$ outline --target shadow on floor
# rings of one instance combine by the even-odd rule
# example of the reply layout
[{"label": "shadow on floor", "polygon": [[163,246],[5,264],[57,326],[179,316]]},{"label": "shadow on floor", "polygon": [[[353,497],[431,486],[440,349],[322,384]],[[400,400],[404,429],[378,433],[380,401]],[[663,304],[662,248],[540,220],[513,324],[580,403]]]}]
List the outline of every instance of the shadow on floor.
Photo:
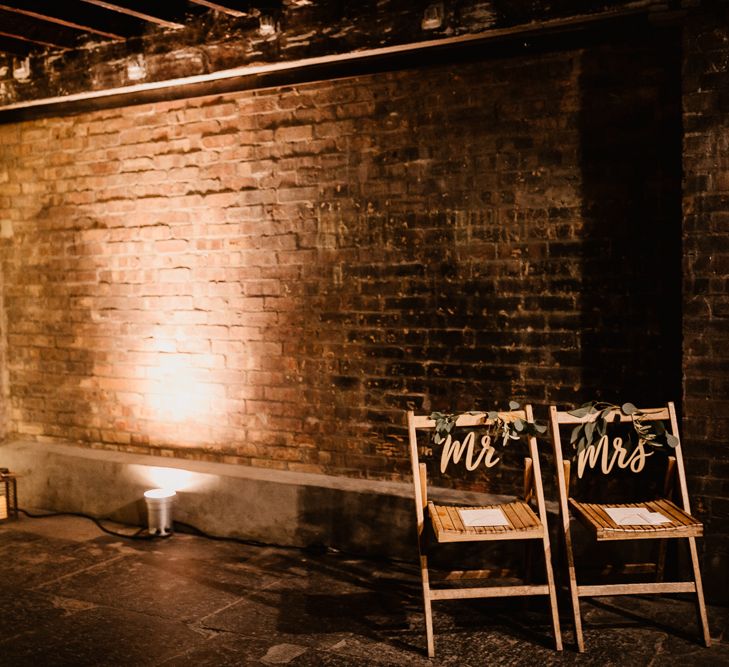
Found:
[{"label": "shadow on floor", "polygon": [[[540,599],[445,602],[435,604],[436,660],[427,660],[418,573],[415,567],[284,549],[260,548],[179,534],[165,541],[132,542],[94,533],[81,518],[50,518],[37,520],[24,519],[0,525],[0,606],[0,665],[18,667],[26,665],[326,665],[586,665],[729,665],[729,645],[725,640],[729,609],[710,608],[715,645],[710,649],[700,647],[693,604],[677,598],[610,598],[583,602],[587,652],[579,656],[569,644],[562,655],[553,650],[547,603]],[[561,612],[567,641],[571,639],[568,607]]]}]

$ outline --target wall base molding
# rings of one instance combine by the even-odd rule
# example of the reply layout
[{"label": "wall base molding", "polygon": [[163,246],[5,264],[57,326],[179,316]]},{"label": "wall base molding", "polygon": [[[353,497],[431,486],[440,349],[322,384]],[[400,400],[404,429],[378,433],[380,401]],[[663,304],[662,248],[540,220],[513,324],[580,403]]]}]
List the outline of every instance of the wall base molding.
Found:
[{"label": "wall base molding", "polygon": [[[416,559],[413,489],[409,483],[365,480],[133,454],[113,451],[88,449],[72,445],[13,440],[0,445],[0,464],[22,475],[18,485],[20,507],[46,510],[78,512],[140,526],[146,525],[146,509],[143,498],[144,491],[161,485],[166,471],[178,479],[174,518],[214,535],[259,540],[263,542],[305,547],[319,545],[370,556]],[[485,504],[499,501],[500,496],[469,493],[465,495],[467,503]],[[463,500],[464,494],[441,488],[433,496],[443,501]]]}]

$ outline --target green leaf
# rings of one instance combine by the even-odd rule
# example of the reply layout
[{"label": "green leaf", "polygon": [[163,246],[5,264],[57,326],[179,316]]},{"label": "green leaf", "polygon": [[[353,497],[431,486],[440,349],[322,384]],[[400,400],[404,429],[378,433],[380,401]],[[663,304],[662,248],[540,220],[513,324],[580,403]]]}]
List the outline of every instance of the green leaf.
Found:
[{"label": "green leaf", "polygon": [[487,415],[490,420],[494,420],[498,419],[498,412],[496,411],[489,411],[487,414]]},{"label": "green leaf", "polygon": [[570,438],[570,444],[574,444],[577,442],[579,434],[583,427],[583,425],[581,424],[575,427],[571,433]]},{"label": "green leaf", "polygon": [[547,426],[544,424],[535,424],[534,426],[536,431],[541,434],[545,433],[547,430]]},{"label": "green leaf", "polygon": [[666,443],[669,447],[673,448],[677,447],[680,443],[679,439],[674,435],[669,433],[666,433]]},{"label": "green leaf", "polygon": [[509,409],[512,410],[517,410],[520,408],[520,404],[519,403],[512,400],[512,401],[509,402]]},{"label": "green leaf", "polygon": [[455,425],[455,421],[447,420],[444,426],[444,430],[448,433],[450,433]]},{"label": "green leaf", "polygon": [[581,418],[589,414],[591,406],[584,406],[572,411],[568,411],[569,415],[579,418]]},{"label": "green leaf", "polygon": [[523,421],[519,418],[518,418],[514,420],[513,424],[516,431],[520,432],[524,431],[525,425]]},{"label": "green leaf", "polygon": [[622,412],[626,415],[632,415],[639,411],[638,410],[635,405],[629,402],[625,403],[621,406],[621,408]]},{"label": "green leaf", "polygon": [[433,438],[434,443],[436,444],[440,444],[444,440],[440,434],[436,433]]},{"label": "green leaf", "polygon": [[585,430],[585,437],[588,443],[592,442],[593,435],[595,428],[595,421],[586,422],[584,432]]},{"label": "green leaf", "polygon": [[584,450],[586,448],[587,444],[585,439],[583,435],[577,442],[577,452],[578,454]]}]

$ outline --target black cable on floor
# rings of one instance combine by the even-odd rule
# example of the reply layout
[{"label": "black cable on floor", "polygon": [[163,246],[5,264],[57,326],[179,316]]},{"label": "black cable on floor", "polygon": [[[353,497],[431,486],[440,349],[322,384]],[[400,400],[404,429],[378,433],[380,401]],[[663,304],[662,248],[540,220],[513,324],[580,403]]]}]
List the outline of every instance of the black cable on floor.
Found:
[{"label": "black cable on floor", "polygon": [[[139,540],[166,539],[172,534],[160,535],[148,533],[146,528],[140,528],[133,533],[123,533],[106,528],[101,522],[102,520],[87,514],[75,512],[49,512],[41,514],[34,514],[18,507],[18,512],[32,519],[72,516],[89,520],[96,524],[98,528],[105,533],[113,536],[128,539]],[[196,536],[215,541],[227,541],[261,548],[265,547],[321,553],[329,550],[323,546],[303,547],[273,543],[262,542],[257,540],[233,537],[212,535],[190,524],[174,520],[173,524],[182,528]]]},{"label": "black cable on floor", "polygon": [[282,549],[299,550],[306,550],[306,547],[301,547],[276,543],[268,543],[256,540],[229,536],[218,536],[210,534],[195,526],[181,521],[174,520],[173,525],[186,529],[186,531],[196,536],[215,541],[227,541],[261,548],[266,547],[270,547]]},{"label": "black cable on floor", "polygon": [[196,536],[215,541],[225,541],[262,548],[266,547],[279,549],[300,551],[310,555],[321,555],[328,554],[375,562],[408,564],[412,564],[412,561],[392,557],[367,555],[342,550],[319,543],[303,546],[299,546],[265,542],[251,539],[228,536],[220,536],[212,535],[195,526],[187,523],[174,520],[174,525],[179,526]]},{"label": "black cable on floor", "polygon": [[[410,564],[406,560],[391,557],[366,555],[349,552],[326,546],[322,544],[315,544],[304,547],[277,543],[264,542],[256,540],[229,536],[218,536],[210,534],[191,524],[179,521],[173,521],[174,526],[178,526],[196,536],[215,541],[226,541],[261,548],[274,548],[284,550],[295,550],[311,555],[320,555],[329,554],[370,561],[391,563]],[[42,514],[34,514],[20,508],[17,510],[29,518],[48,518],[64,516],[70,516],[89,520],[96,524],[99,529],[105,533],[120,538],[138,540],[166,539],[172,534],[162,535],[149,534],[146,528],[139,528],[135,533],[121,533],[107,528],[95,517],[83,513],[73,512],[50,512]]]},{"label": "black cable on floor", "polygon": [[183,527],[196,536],[215,541],[227,541],[262,548],[267,547],[285,550],[294,550],[304,552],[310,555],[321,555],[328,554],[376,562],[412,564],[411,561],[392,557],[367,555],[342,550],[319,543],[303,546],[287,545],[278,543],[262,542],[257,540],[227,536],[218,536],[209,534],[193,525],[175,520],[173,525]]},{"label": "black cable on floor", "polygon": [[148,534],[145,528],[140,528],[133,533],[123,533],[115,531],[105,527],[99,519],[90,515],[74,512],[52,512],[41,514],[34,514],[18,507],[18,512],[23,514],[29,518],[33,519],[65,516],[69,516],[86,519],[92,521],[104,533],[117,537],[136,540],[149,540],[159,536]]}]

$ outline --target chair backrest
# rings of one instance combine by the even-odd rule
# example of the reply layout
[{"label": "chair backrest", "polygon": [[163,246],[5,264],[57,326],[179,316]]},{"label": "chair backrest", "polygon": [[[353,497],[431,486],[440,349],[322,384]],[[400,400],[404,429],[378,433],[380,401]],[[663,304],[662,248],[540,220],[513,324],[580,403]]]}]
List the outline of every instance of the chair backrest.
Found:
[{"label": "chair backrest", "polygon": [[[561,411],[554,406],[550,406],[550,430],[561,502],[565,513],[567,500],[571,493],[575,478],[581,479],[587,471],[608,476],[619,471],[642,473],[648,459],[656,454],[658,445],[668,453],[667,469],[663,492],[668,493],[675,469],[683,508],[689,514],[689,501],[678,426],[674,404],[670,401],[665,407],[636,409],[631,404],[627,414],[621,408],[608,406],[589,412],[584,409]],[[622,437],[611,432],[611,427],[625,424],[634,431],[635,447],[629,447]],[[564,451],[561,427],[570,427],[570,451]]]},{"label": "chair backrest", "polygon": [[[499,420],[513,422],[520,419],[524,422],[533,422],[533,413],[530,405],[526,405],[523,409],[496,412],[497,419],[490,417],[488,412],[471,412],[458,415],[453,425],[453,434],[449,433],[442,442],[432,445],[434,456],[439,449],[440,469],[442,473],[452,466],[461,466],[470,471],[490,469],[499,463],[503,454],[498,441],[501,436],[484,433]],[[418,438],[418,433],[425,431],[432,435],[436,428],[436,420],[428,416],[418,416],[409,410],[408,419],[409,442],[418,525],[421,526],[424,520],[424,509],[427,504],[427,477],[425,465],[420,462]],[[529,451],[529,456],[525,473],[525,491],[533,488],[537,502],[540,516],[545,517],[545,511],[543,491],[536,438],[532,435],[525,435]],[[429,440],[429,449],[433,441]]]}]

